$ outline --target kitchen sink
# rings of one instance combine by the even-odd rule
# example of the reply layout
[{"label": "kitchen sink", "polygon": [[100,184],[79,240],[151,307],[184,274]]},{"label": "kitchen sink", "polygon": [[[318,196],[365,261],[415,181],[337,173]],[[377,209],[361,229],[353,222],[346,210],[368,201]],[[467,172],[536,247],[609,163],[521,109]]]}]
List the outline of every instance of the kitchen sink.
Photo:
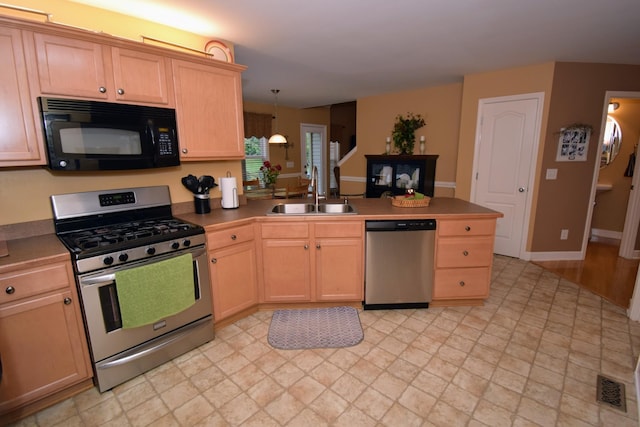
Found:
[{"label": "kitchen sink", "polygon": [[325,215],[348,214],[357,214],[357,212],[353,206],[349,204],[334,204],[328,203],[319,204],[317,211],[315,205],[311,203],[281,203],[274,206],[267,211],[267,215]]},{"label": "kitchen sink", "polygon": [[290,203],[283,204],[278,204],[273,207],[268,213],[275,214],[288,214],[293,215],[308,214],[315,213],[315,208],[314,204]]},{"label": "kitchen sink", "polygon": [[319,204],[318,207],[318,213],[335,214],[343,214],[356,213],[356,212],[353,206],[349,204]]}]

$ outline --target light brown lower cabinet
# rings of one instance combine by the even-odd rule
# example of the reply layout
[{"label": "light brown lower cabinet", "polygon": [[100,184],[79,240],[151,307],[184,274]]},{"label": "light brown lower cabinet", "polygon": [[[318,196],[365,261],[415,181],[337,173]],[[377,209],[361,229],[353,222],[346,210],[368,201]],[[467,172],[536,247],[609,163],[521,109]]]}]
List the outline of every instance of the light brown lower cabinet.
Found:
[{"label": "light brown lower cabinet", "polygon": [[219,321],[254,306],[258,304],[258,286],[254,224],[249,224],[215,231],[207,232],[207,246],[209,253],[209,265],[213,299],[214,320]]},{"label": "light brown lower cabinet", "polygon": [[364,258],[363,221],[313,221],[315,222],[263,223],[261,227],[261,247],[263,274],[263,293],[261,302],[273,303],[284,302],[362,301]]},{"label": "light brown lower cabinet", "polygon": [[495,233],[496,219],[468,219],[442,220],[438,221],[437,229],[434,282],[432,305],[464,305],[481,304],[489,295]]},{"label": "light brown lower cabinet", "polygon": [[92,374],[76,289],[70,262],[43,265],[0,275],[0,359],[2,366],[2,377],[0,381],[0,416],[91,378]]}]

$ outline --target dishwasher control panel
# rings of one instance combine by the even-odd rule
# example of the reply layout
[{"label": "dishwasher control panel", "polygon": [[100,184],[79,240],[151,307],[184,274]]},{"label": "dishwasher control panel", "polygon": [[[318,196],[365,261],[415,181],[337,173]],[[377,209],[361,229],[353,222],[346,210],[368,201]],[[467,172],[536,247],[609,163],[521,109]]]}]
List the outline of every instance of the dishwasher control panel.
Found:
[{"label": "dishwasher control panel", "polygon": [[367,231],[406,231],[429,230],[436,230],[436,219],[413,219],[411,220],[384,220],[366,221],[365,226]]}]

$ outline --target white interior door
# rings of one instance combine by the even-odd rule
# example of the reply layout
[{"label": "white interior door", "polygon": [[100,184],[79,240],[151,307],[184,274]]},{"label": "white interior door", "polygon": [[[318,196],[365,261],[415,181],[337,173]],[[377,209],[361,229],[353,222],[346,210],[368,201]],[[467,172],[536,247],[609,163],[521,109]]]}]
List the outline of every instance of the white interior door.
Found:
[{"label": "white interior door", "polygon": [[497,220],[495,247],[494,253],[521,258],[525,251],[528,222],[537,150],[540,132],[543,93],[537,93],[517,96],[482,99],[479,106],[474,163],[474,181],[472,185],[472,201],[476,203],[503,213],[504,217]]},{"label": "white interior door", "polygon": [[321,194],[326,194],[326,188],[327,166],[326,157],[327,149],[326,126],[322,125],[306,124],[301,124],[301,142],[302,140],[301,159],[303,172],[307,177],[311,177],[311,171],[315,165],[318,169],[318,192]]}]

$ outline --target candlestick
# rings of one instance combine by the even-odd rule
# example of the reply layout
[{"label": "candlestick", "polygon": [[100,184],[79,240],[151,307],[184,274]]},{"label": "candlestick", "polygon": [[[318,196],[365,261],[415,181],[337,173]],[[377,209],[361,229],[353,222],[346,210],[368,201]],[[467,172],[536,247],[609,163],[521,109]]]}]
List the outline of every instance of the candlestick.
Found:
[{"label": "candlestick", "polygon": [[422,136],[420,138],[420,146],[419,144],[420,150],[420,154],[424,154],[425,150],[425,138],[426,137]]},{"label": "candlestick", "polygon": [[391,154],[390,153],[390,148],[391,138],[389,137],[386,138],[386,143],[385,150],[387,155]]}]

